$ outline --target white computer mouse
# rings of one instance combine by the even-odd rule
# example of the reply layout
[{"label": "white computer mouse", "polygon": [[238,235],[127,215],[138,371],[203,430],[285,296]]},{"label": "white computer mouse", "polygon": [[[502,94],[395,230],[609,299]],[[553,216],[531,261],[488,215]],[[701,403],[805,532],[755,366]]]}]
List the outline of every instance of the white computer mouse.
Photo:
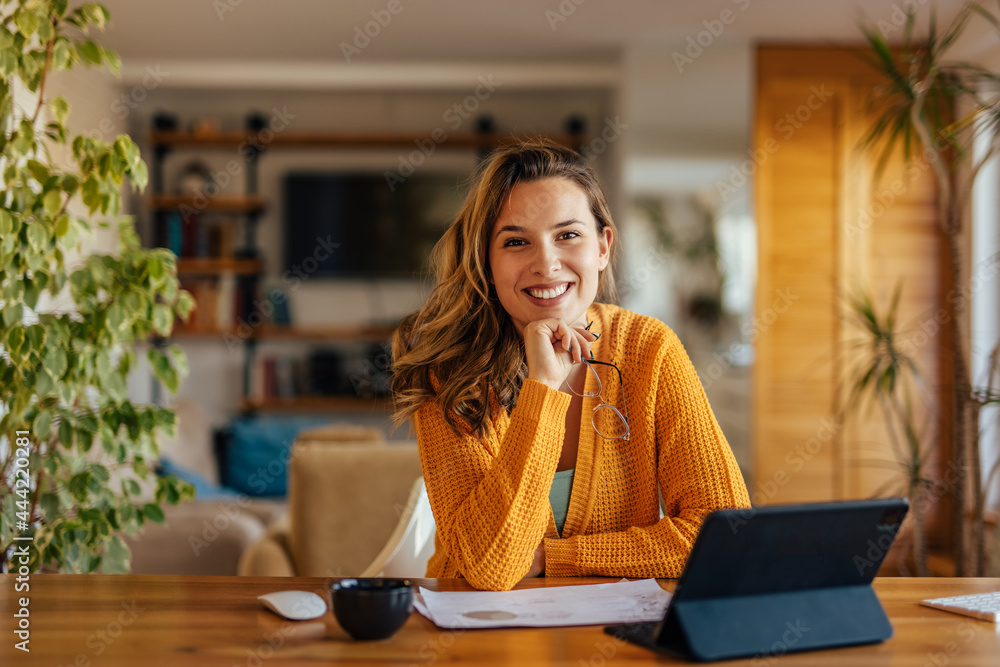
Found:
[{"label": "white computer mouse", "polygon": [[327,612],[327,604],[320,596],[312,592],[292,590],[284,590],[258,596],[259,600],[263,602],[267,607],[279,615],[290,620],[308,620],[318,618]]}]

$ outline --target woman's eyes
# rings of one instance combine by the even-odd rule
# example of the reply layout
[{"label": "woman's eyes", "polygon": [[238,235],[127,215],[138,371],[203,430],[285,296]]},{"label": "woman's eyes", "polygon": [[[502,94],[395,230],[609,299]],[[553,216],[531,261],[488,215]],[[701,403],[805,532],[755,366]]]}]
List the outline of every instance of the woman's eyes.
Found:
[{"label": "woman's eyes", "polygon": [[[525,245],[527,241],[520,238],[513,237],[505,240],[502,247],[513,247]],[[557,240],[570,240],[581,236],[579,232],[575,231],[565,231],[557,237]]]}]

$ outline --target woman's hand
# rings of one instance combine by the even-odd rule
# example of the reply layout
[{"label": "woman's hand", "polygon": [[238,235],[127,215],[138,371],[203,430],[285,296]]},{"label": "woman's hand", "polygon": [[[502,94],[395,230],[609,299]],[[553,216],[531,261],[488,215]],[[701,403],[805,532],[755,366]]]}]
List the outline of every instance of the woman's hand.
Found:
[{"label": "woman's hand", "polygon": [[534,554],[532,565],[528,572],[523,579],[538,577],[544,574],[545,566],[545,560],[544,539],[539,545]]},{"label": "woman's hand", "polygon": [[579,321],[571,325],[561,319],[551,318],[530,322],[523,331],[528,372],[528,378],[541,382],[558,391],[576,363],[580,363],[589,356],[590,344],[598,338],[586,329],[583,322]]}]

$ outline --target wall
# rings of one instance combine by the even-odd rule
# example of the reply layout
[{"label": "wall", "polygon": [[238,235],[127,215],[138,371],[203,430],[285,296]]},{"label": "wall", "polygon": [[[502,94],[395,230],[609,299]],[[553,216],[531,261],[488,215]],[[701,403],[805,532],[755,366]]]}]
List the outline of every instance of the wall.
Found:
[{"label": "wall", "polygon": [[[635,196],[707,196],[722,215],[748,216],[752,206],[748,182],[739,183],[724,199],[718,191],[745,157],[748,148],[752,54],[749,46],[716,44],[694,63],[678,72],[672,57],[675,46],[636,46],[625,49],[615,80],[602,65],[599,79],[574,88],[563,85],[525,87],[512,80],[485,99],[475,113],[488,111],[497,118],[501,131],[558,132],[568,113],[582,113],[588,118],[591,133],[609,139],[593,146],[599,154],[595,163],[623,233],[622,283],[626,306],[664,319],[683,334],[684,325],[674,318],[673,289],[668,267],[653,250],[648,225],[629,206]],[[124,124],[150,158],[146,140],[152,116],[159,108],[176,113],[186,122],[197,117],[215,118],[223,129],[240,129],[247,110],[277,111],[289,116],[288,131],[335,130],[467,131],[468,120],[453,130],[453,105],[463,104],[473,88],[400,86],[392,91],[361,89],[347,91],[261,90],[224,86],[193,88],[174,85],[184,74],[169,63],[127,68],[127,82],[114,91],[89,97],[95,109],[94,130],[110,137],[114,125]],[[294,295],[293,316],[301,323],[352,323],[394,319],[418,307],[427,286],[397,281],[308,281],[301,284]],[[399,168],[399,151],[280,151],[268,153],[260,163],[260,190],[270,204],[262,220],[259,237],[267,260],[269,284],[281,285],[280,180],[285,170],[304,166],[320,169],[347,167],[377,170]],[[731,357],[730,346],[713,343],[694,333],[684,341],[702,377],[713,406],[745,472],[749,472],[749,361],[719,363]],[[184,340],[193,371],[180,392],[203,406],[216,426],[231,415],[241,392],[242,351],[214,340]],[[470,155],[439,151],[421,168],[447,170],[472,167]],[[141,371],[133,377],[132,390],[136,400],[150,400],[151,379]],[[179,152],[168,159],[166,181],[169,187],[192,154]],[[231,157],[223,152],[208,156],[211,169],[220,170]],[[139,215],[141,228],[149,225],[140,196],[130,202]],[[239,193],[243,182],[237,177],[224,190]],[[263,349],[297,350],[268,343]]]},{"label": "wall", "polygon": [[[96,137],[100,127],[108,128],[103,139],[112,142],[119,132],[127,132],[126,123],[110,113],[110,102],[118,93],[121,85],[113,75],[102,70],[79,66],[75,70],[60,72],[52,76],[47,86],[46,96],[49,100],[56,96],[63,96],[70,103],[70,113],[67,124],[71,135],[81,134]],[[111,253],[117,248],[117,238],[115,228],[101,229],[95,223],[93,236],[84,237],[81,252],[67,256],[67,267],[71,266],[82,257],[94,252]],[[81,217],[87,216],[87,210],[79,200],[70,203],[70,211]],[[52,156],[67,163],[73,158],[68,146],[65,150],[55,149]],[[132,207],[128,197],[123,197],[122,215],[130,215]]]},{"label": "wall", "polygon": [[[199,118],[213,118],[223,130],[241,130],[246,113],[257,110],[273,117],[290,132],[327,131],[382,131],[428,133],[439,127],[448,134],[470,132],[473,118],[482,112],[494,115],[500,132],[551,133],[562,131],[565,118],[571,114],[584,114],[591,132],[599,133],[613,117],[613,95],[603,90],[561,90],[556,93],[525,90],[506,90],[496,77],[493,93],[478,85],[481,99],[473,97],[477,88],[466,90],[309,92],[303,91],[200,90],[163,87],[142,91],[142,100],[126,119],[148,162],[151,156],[146,139],[154,112],[162,110],[177,114],[185,125]],[[268,204],[258,226],[258,241],[267,266],[264,285],[283,287],[289,292],[294,323],[346,325],[393,322],[420,306],[428,287],[418,281],[308,279],[294,283],[284,275],[282,256],[282,178],[289,170],[330,170],[361,169],[378,173],[400,169],[402,160],[424,171],[471,172],[476,163],[472,152],[437,149],[427,157],[414,146],[413,150],[346,150],[278,149],[265,153],[259,163],[259,192]],[[244,349],[216,340],[183,340],[193,371],[178,393],[203,405],[215,426],[224,423],[234,412],[240,396]],[[245,186],[242,172],[233,178],[225,177],[227,162],[238,156],[232,151],[195,152],[178,150],[166,159],[165,186],[171,191],[181,170],[192,159],[203,160],[218,178],[223,193],[240,194]],[[596,166],[605,182],[616,182],[612,149],[596,157]],[[259,352],[278,350],[290,355],[306,355],[309,346],[264,342]],[[144,211],[140,218],[148,233],[150,219]],[[141,211],[141,200],[132,202]]]},{"label": "wall", "polygon": [[[755,279],[755,227],[753,219],[752,178],[739,174],[750,144],[753,52],[749,44],[719,42],[704,50],[694,62],[677,64],[673,54],[684,51],[687,44],[633,45],[626,49],[622,59],[621,110],[630,127],[624,135],[622,179],[624,258],[620,282],[624,307],[660,318],[678,333],[701,379],[711,405],[749,484],[752,478],[750,369],[753,359],[752,348],[741,331],[752,315],[752,298]],[[715,219],[715,233],[720,245],[719,269],[726,276],[728,300],[723,325],[707,329],[689,321],[682,306],[690,266],[679,248],[664,246],[637,202],[660,202],[672,230],[693,228],[708,209]]]},{"label": "wall", "polygon": [[[994,271],[991,279],[982,275],[986,271],[978,271],[972,280],[974,288],[971,297],[971,374],[973,387],[985,387],[991,385],[997,390],[1000,380],[995,374],[991,379],[991,356],[1000,346],[1000,278]],[[974,188],[972,208],[972,235],[970,267],[988,267],[1000,254],[1000,166],[995,156],[981,170]],[[994,404],[983,409],[980,418],[980,442],[984,482],[988,482],[987,505],[993,508],[1000,507],[1000,428],[1000,409]],[[994,54],[985,64],[995,72],[1000,67],[1000,55]],[[977,157],[981,157],[988,148],[983,135],[977,150]]]},{"label": "wall", "polygon": [[945,419],[948,373],[942,361],[942,337],[923,333],[949,290],[942,240],[936,224],[936,191],[929,169],[903,171],[901,156],[893,157],[880,181],[873,180],[873,161],[857,148],[871,121],[865,110],[866,94],[875,78],[856,50],[774,46],[759,49],[755,148],[761,156],[757,185],[760,256],[757,315],[761,323],[755,377],[755,483],[751,498],[759,504],[857,498],[906,492],[901,470],[904,454],[896,450],[876,405],[866,412],[855,406],[842,422],[838,410],[846,404],[864,362],[867,339],[847,301],[861,289],[871,295],[883,318],[896,285],[903,285],[895,327],[922,375],[925,391],[913,393],[924,444],[930,449],[926,473],[931,474],[946,446]]}]

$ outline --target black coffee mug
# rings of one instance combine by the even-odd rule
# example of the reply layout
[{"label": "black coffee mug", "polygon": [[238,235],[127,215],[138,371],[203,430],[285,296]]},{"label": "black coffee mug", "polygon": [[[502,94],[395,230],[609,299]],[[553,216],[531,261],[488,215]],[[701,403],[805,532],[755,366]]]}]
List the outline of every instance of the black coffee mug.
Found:
[{"label": "black coffee mug", "polygon": [[406,579],[361,578],[339,580],[330,585],[332,607],[339,624],[355,640],[375,640],[389,638],[404,624],[412,611],[413,601],[413,586],[411,581]]}]

